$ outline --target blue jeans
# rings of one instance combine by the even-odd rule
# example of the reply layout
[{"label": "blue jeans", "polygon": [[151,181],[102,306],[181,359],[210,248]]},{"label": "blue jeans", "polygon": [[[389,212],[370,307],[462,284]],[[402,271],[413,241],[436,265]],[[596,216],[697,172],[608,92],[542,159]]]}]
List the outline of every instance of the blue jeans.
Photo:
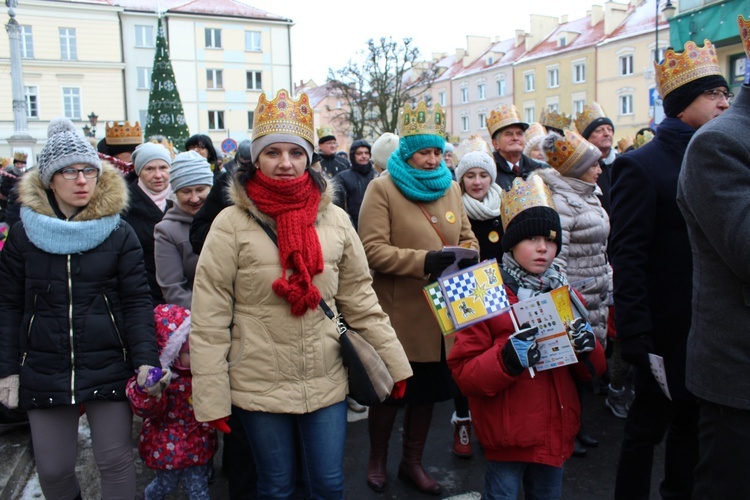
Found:
[{"label": "blue jeans", "polygon": [[559,499],[562,494],[562,480],[563,468],[534,463],[520,462],[506,462],[488,461],[485,476],[485,490],[481,498],[492,500],[517,500],[522,484],[526,500],[546,500]]},{"label": "blue jeans", "polygon": [[323,498],[327,499],[344,498],[344,484],[343,463],[347,421],[347,404],[343,401],[311,413],[297,415],[254,412],[238,409],[238,415],[242,422],[255,459],[258,478],[257,489],[259,498],[289,498],[294,494],[297,465],[297,447],[300,452],[301,468],[308,498]]}]

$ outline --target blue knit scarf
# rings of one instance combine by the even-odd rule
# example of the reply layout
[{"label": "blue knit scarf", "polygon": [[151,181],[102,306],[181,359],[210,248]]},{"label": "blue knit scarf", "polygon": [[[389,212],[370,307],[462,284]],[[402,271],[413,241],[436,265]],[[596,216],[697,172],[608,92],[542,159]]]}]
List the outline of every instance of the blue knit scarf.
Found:
[{"label": "blue knit scarf", "polygon": [[80,253],[93,249],[99,245],[120,225],[120,214],[103,217],[97,220],[83,221],[68,221],[40,214],[25,206],[21,210],[21,219],[24,224],[24,228],[31,242],[37,247],[46,252],[53,254],[66,255]]},{"label": "blue knit scarf", "polygon": [[443,160],[435,170],[420,170],[409,165],[403,160],[396,149],[389,159],[387,169],[394,183],[402,194],[411,201],[428,202],[441,198],[450,187],[452,183],[452,175]]}]

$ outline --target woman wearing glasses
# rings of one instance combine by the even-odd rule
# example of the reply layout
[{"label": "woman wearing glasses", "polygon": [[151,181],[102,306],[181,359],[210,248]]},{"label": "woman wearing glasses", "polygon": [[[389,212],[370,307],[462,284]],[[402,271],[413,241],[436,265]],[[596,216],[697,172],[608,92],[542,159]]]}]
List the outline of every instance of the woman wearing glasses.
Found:
[{"label": "woman wearing glasses", "polygon": [[[131,227],[119,215],[129,200],[125,181],[111,165],[101,163],[94,148],[78,133],[69,119],[61,118],[50,122],[47,143],[39,155],[38,169],[26,174],[19,185],[21,220],[12,227],[0,258],[2,321],[0,325],[0,403],[8,407],[20,407],[28,412],[39,479],[45,498],[82,498],[75,471],[79,420],[82,410],[87,414],[96,461],[101,475],[101,498],[135,498],[136,479],[131,442],[132,415],[125,394],[125,382],[136,372],[145,377],[151,367],[158,365],[151,299],[141,247]],[[162,387],[161,379],[148,391],[156,397]]]}]

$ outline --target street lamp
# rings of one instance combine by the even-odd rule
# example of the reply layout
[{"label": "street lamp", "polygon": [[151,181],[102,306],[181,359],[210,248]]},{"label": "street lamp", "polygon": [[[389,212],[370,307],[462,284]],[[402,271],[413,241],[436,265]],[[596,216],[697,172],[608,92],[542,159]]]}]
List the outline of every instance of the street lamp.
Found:
[{"label": "street lamp", "polygon": [[[656,12],[655,23],[655,42],[656,42],[654,54],[654,61],[659,64],[659,38],[658,34],[659,18],[659,0],[656,0],[655,5]],[[670,21],[674,16],[676,11],[676,7],[672,4],[671,0],[667,0],[666,3],[661,11],[664,16],[665,20]]]},{"label": "street lamp", "polygon": [[88,116],[90,126],[88,125],[84,125],[83,128],[84,135],[87,137],[96,137],[96,127],[98,120],[98,116],[92,111]]}]

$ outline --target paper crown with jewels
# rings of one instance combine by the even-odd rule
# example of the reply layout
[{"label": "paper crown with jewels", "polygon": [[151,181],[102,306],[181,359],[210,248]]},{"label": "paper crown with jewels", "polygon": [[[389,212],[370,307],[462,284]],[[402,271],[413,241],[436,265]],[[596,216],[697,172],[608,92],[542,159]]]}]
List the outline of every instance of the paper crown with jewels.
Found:
[{"label": "paper crown with jewels", "polygon": [[445,138],[446,125],[445,122],[445,114],[440,104],[436,103],[432,106],[428,106],[425,101],[419,101],[417,105],[413,106],[409,103],[405,103],[399,111],[399,137],[405,137],[419,135],[437,135]]},{"label": "paper crown with jewels", "polygon": [[492,150],[489,144],[476,133],[467,139],[461,141],[454,151],[454,156],[456,160],[456,164],[460,161],[463,156],[474,151],[482,151],[492,156]]},{"label": "paper crown with jewels", "polygon": [[556,111],[550,111],[545,109],[542,112],[539,119],[539,123],[545,127],[553,128],[559,130],[569,129],[572,122],[572,117],[564,113],[559,113]]},{"label": "paper crown with jewels", "polygon": [[123,122],[107,122],[105,128],[105,141],[107,145],[140,145],[142,142],[142,128],[138,121],[133,125],[130,124],[128,120]]},{"label": "paper crown with jewels", "polygon": [[528,129],[524,132],[524,139],[527,144],[536,141],[543,139],[547,134],[544,127],[541,123],[535,122],[530,124]]},{"label": "paper crown with jewels", "polygon": [[634,138],[630,135],[626,135],[617,141],[617,151],[621,153],[626,151],[633,146],[634,142]]},{"label": "paper crown with jewels", "polygon": [[649,130],[645,130],[640,133],[636,135],[633,144],[633,149],[637,149],[651,141],[654,137],[654,134]]},{"label": "paper crown with jewels", "polygon": [[595,102],[584,106],[582,111],[577,114],[575,120],[575,127],[579,133],[583,134],[587,127],[595,120],[601,118],[607,118],[607,116],[599,103]]},{"label": "paper crown with jewels", "polygon": [[683,52],[677,54],[673,49],[669,49],[665,52],[664,59],[661,64],[654,62],[655,74],[657,90],[662,99],[676,89],[688,83],[703,77],[714,75],[723,76],[718,62],[718,58],[713,44],[705,38],[703,48],[698,47],[695,42],[689,41],[685,43]]},{"label": "paper crown with jewels", "polygon": [[742,15],[738,15],[738,24],[740,36],[744,47],[745,52],[748,58],[750,58],[750,19],[745,19]]},{"label": "paper crown with jewels", "polygon": [[532,175],[525,181],[520,177],[516,177],[513,182],[509,191],[503,191],[501,198],[501,219],[504,232],[512,220],[520,213],[533,207],[546,207],[556,211],[551,192],[541,177],[537,175]]},{"label": "paper crown with jewels", "polygon": [[272,101],[268,101],[265,92],[261,94],[255,113],[253,123],[253,140],[269,134],[285,134],[296,135],[313,144],[314,138],[313,112],[309,104],[309,100],[307,94],[301,93],[296,100],[290,96],[289,92],[283,89],[278,91],[277,95]]},{"label": "paper crown with jewels", "polygon": [[170,153],[171,158],[174,159],[175,155],[174,147],[172,141],[163,136],[152,136],[149,141],[150,142],[155,144],[159,144],[166,148]]},{"label": "paper crown with jewels", "polygon": [[322,126],[317,129],[317,133],[319,141],[324,138],[334,138],[335,140],[335,132],[333,127],[329,126]]},{"label": "paper crown with jewels", "polygon": [[28,157],[29,156],[25,153],[21,152],[15,152],[13,156],[13,161],[16,162],[26,162]]},{"label": "paper crown with jewels", "polygon": [[519,113],[515,105],[506,106],[502,105],[496,109],[491,111],[489,117],[486,121],[486,125],[491,139],[497,131],[511,125],[519,125],[525,131],[529,126],[526,122],[522,121]]},{"label": "paper crown with jewels", "polygon": [[582,170],[587,170],[597,159],[601,157],[601,153],[598,148],[586,140],[577,131],[566,130],[563,137],[557,134],[550,134],[550,138],[555,137],[554,144],[554,148],[547,149],[547,141],[545,141],[545,151],[547,158],[547,163],[562,175],[570,174],[576,174]]}]

